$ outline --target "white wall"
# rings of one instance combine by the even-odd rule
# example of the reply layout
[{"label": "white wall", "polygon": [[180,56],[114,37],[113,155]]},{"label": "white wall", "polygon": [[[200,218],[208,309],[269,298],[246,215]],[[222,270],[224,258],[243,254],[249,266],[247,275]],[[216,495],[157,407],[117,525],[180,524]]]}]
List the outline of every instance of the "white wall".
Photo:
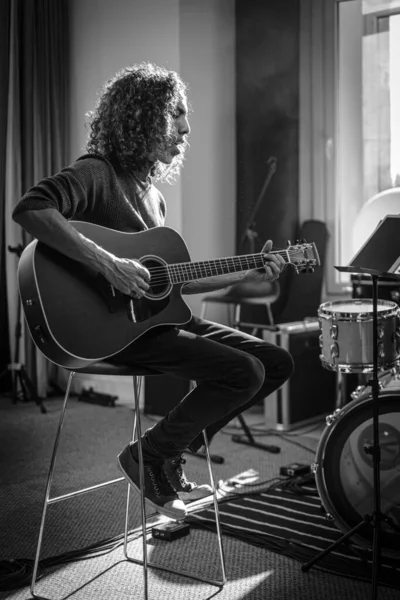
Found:
[{"label": "white wall", "polygon": [[[230,0],[181,0],[180,38],[181,42],[181,74],[190,84],[190,96],[194,111],[191,118],[191,148],[188,160],[182,174],[182,212],[183,234],[190,249],[192,260],[204,260],[235,254],[236,200],[236,186],[235,69],[234,2]],[[206,318],[224,321],[225,314],[211,304]],[[186,298],[194,311],[198,313],[200,305],[200,295]]]},{"label": "white wall", "polygon": [[[174,70],[180,71],[179,30],[179,0],[115,0],[111,3],[107,0],[71,0],[71,114],[70,135],[71,161],[82,152],[86,138],[86,131],[84,127],[85,113],[94,108],[98,93],[105,82],[123,67],[143,61],[149,61]],[[159,186],[167,200],[169,225],[181,231],[181,181],[172,186]]]},{"label": "white wall", "polygon": [[[97,93],[105,81],[123,67],[142,61],[150,61],[178,71],[189,86],[189,99],[194,109],[191,121],[192,131],[189,150],[180,180],[173,185],[159,185],[168,205],[167,224],[182,233],[189,247],[193,261],[234,254],[236,169],[235,146],[234,0],[75,0],[71,0],[71,121],[70,125],[71,161],[81,153],[87,136],[84,127],[85,113],[94,107]],[[197,314],[201,299],[197,296],[184,297]],[[224,320],[225,316],[210,309],[209,318]]]}]

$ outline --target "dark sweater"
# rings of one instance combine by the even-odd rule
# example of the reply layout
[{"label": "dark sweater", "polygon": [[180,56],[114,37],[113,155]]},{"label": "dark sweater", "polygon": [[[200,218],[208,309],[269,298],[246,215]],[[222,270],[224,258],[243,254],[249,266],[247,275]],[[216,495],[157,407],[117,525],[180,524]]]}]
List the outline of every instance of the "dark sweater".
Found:
[{"label": "dark sweater", "polygon": [[143,184],[132,175],[100,156],[87,154],[81,157],[71,165],[55,175],[44,179],[26,192],[13,210],[13,217],[27,210],[38,210],[48,208],[56,208],[65,218],[89,222],[120,231],[133,232],[164,225],[166,212],[166,206],[163,196],[151,183]]}]

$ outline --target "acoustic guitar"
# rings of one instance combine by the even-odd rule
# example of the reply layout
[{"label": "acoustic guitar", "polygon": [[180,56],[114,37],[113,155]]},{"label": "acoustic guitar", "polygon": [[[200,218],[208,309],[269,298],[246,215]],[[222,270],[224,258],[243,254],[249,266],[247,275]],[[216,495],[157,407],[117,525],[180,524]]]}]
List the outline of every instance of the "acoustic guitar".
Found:
[{"label": "acoustic guitar", "polygon": [[[265,259],[262,253],[222,258],[198,262],[191,262],[188,250],[182,237],[174,230],[168,227],[159,227],[136,233],[124,233],[86,222],[70,221],[76,230],[109,252],[119,257],[139,260],[149,271],[151,276],[150,287],[145,296],[137,300],[118,291],[106,279],[93,269],[69,258],[41,242],[34,240],[26,247],[21,256],[18,269],[18,280],[23,309],[30,333],[38,349],[51,361],[63,367],[73,370],[82,368],[116,354],[151,328],[163,325],[183,325],[191,319],[191,310],[182,298],[182,287],[185,283],[218,275],[264,267]],[[318,252],[314,244],[303,241],[293,245],[289,243],[286,249],[272,252],[282,256],[287,264],[291,264],[298,273],[311,271],[320,264]]]}]

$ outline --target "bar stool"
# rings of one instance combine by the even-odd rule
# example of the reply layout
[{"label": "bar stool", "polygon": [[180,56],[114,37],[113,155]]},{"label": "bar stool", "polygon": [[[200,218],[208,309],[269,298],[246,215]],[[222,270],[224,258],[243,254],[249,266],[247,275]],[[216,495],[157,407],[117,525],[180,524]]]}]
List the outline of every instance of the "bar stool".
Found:
[{"label": "bar stool", "polygon": [[[139,473],[141,490],[140,495],[141,521],[143,544],[143,559],[139,560],[128,555],[128,544],[129,504],[131,487],[128,483],[126,506],[124,537],[124,555],[126,560],[143,566],[144,588],[144,599],[148,600],[148,567],[154,568],[211,584],[222,588],[227,581],[221,531],[219,511],[206,431],[203,430],[204,441],[215,512],[217,537],[221,564],[222,577],[220,581],[208,579],[153,564],[147,560],[146,519],[144,485],[144,472],[143,455],[141,441],[141,426],[139,404],[140,387],[145,376],[155,376],[161,374],[154,370],[116,365],[104,362],[98,362],[82,369],[70,372],[52,454],[45,492],[45,496],[41,519],[30,590],[33,597],[44,599],[42,595],[35,595],[35,589],[40,555],[48,505],[66,500],[80,494],[87,493],[124,480],[122,477],[79,490],[60,496],[50,497],[51,488],[57,454],[72,381],[75,373],[83,373],[95,375],[120,376],[132,376],[133,380],[134,418],[132,441],[138,440]],[[191,387],[196,386],[195,382],[191,382]]]}]

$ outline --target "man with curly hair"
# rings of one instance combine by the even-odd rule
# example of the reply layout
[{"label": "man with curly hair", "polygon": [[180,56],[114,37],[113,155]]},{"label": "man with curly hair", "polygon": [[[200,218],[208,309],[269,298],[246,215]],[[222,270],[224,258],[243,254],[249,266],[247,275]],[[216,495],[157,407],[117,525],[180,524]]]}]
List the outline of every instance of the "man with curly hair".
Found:
[{"label": "man with curly hair", "polygon": [[[114,288],[133,298],[143,298],[149,288],[150,276],[148,269],[138,260],[117,257],[77,231],[68,220],[80,220],[123,232],[137,232],[164,225],[166,212],[165,200],[154,185],[156,181],[173,181],[179,173],[188,144],[187,140],[190,130],[188,119],[187,87],[177,73],[149,63],[143,63],[122,70],[106,84],[95,109],[89,116],[90,130],[86,153],[60,172],[43,180],[26,192],[15,208],[13,218],[34,237],[72,259],[84,264],[103,275]],[[106,359],[118,364],[141,365],[166,374],[196,381],[197,385],[163,418],[143,434],[142,443],[145,467],[145,496],[153,508],[173,519],[183,519],[186,514],[185,504],[211,493],[211,487],[188,481],[183,470],[185,450],[198,451],[203,445],[202,430],[206,430],[209,440],[234,417],[270,394],[284,383],[292,373],[293,360],[285,350],[239,331],[194,317],[186,325],[154,327],[148,330],[122,351]],[[220,289],[241,282],[272,282],[278,278],[284,264],[281,256],[270,253],[273,242],[268,241],[263,248],[266,260],[264,269],[205,278],[183,285],[182,293],[196,293]],[[137,443],[130,443],[118,455],[118,465],[135,490],[139,490],[138,454]]]}]

